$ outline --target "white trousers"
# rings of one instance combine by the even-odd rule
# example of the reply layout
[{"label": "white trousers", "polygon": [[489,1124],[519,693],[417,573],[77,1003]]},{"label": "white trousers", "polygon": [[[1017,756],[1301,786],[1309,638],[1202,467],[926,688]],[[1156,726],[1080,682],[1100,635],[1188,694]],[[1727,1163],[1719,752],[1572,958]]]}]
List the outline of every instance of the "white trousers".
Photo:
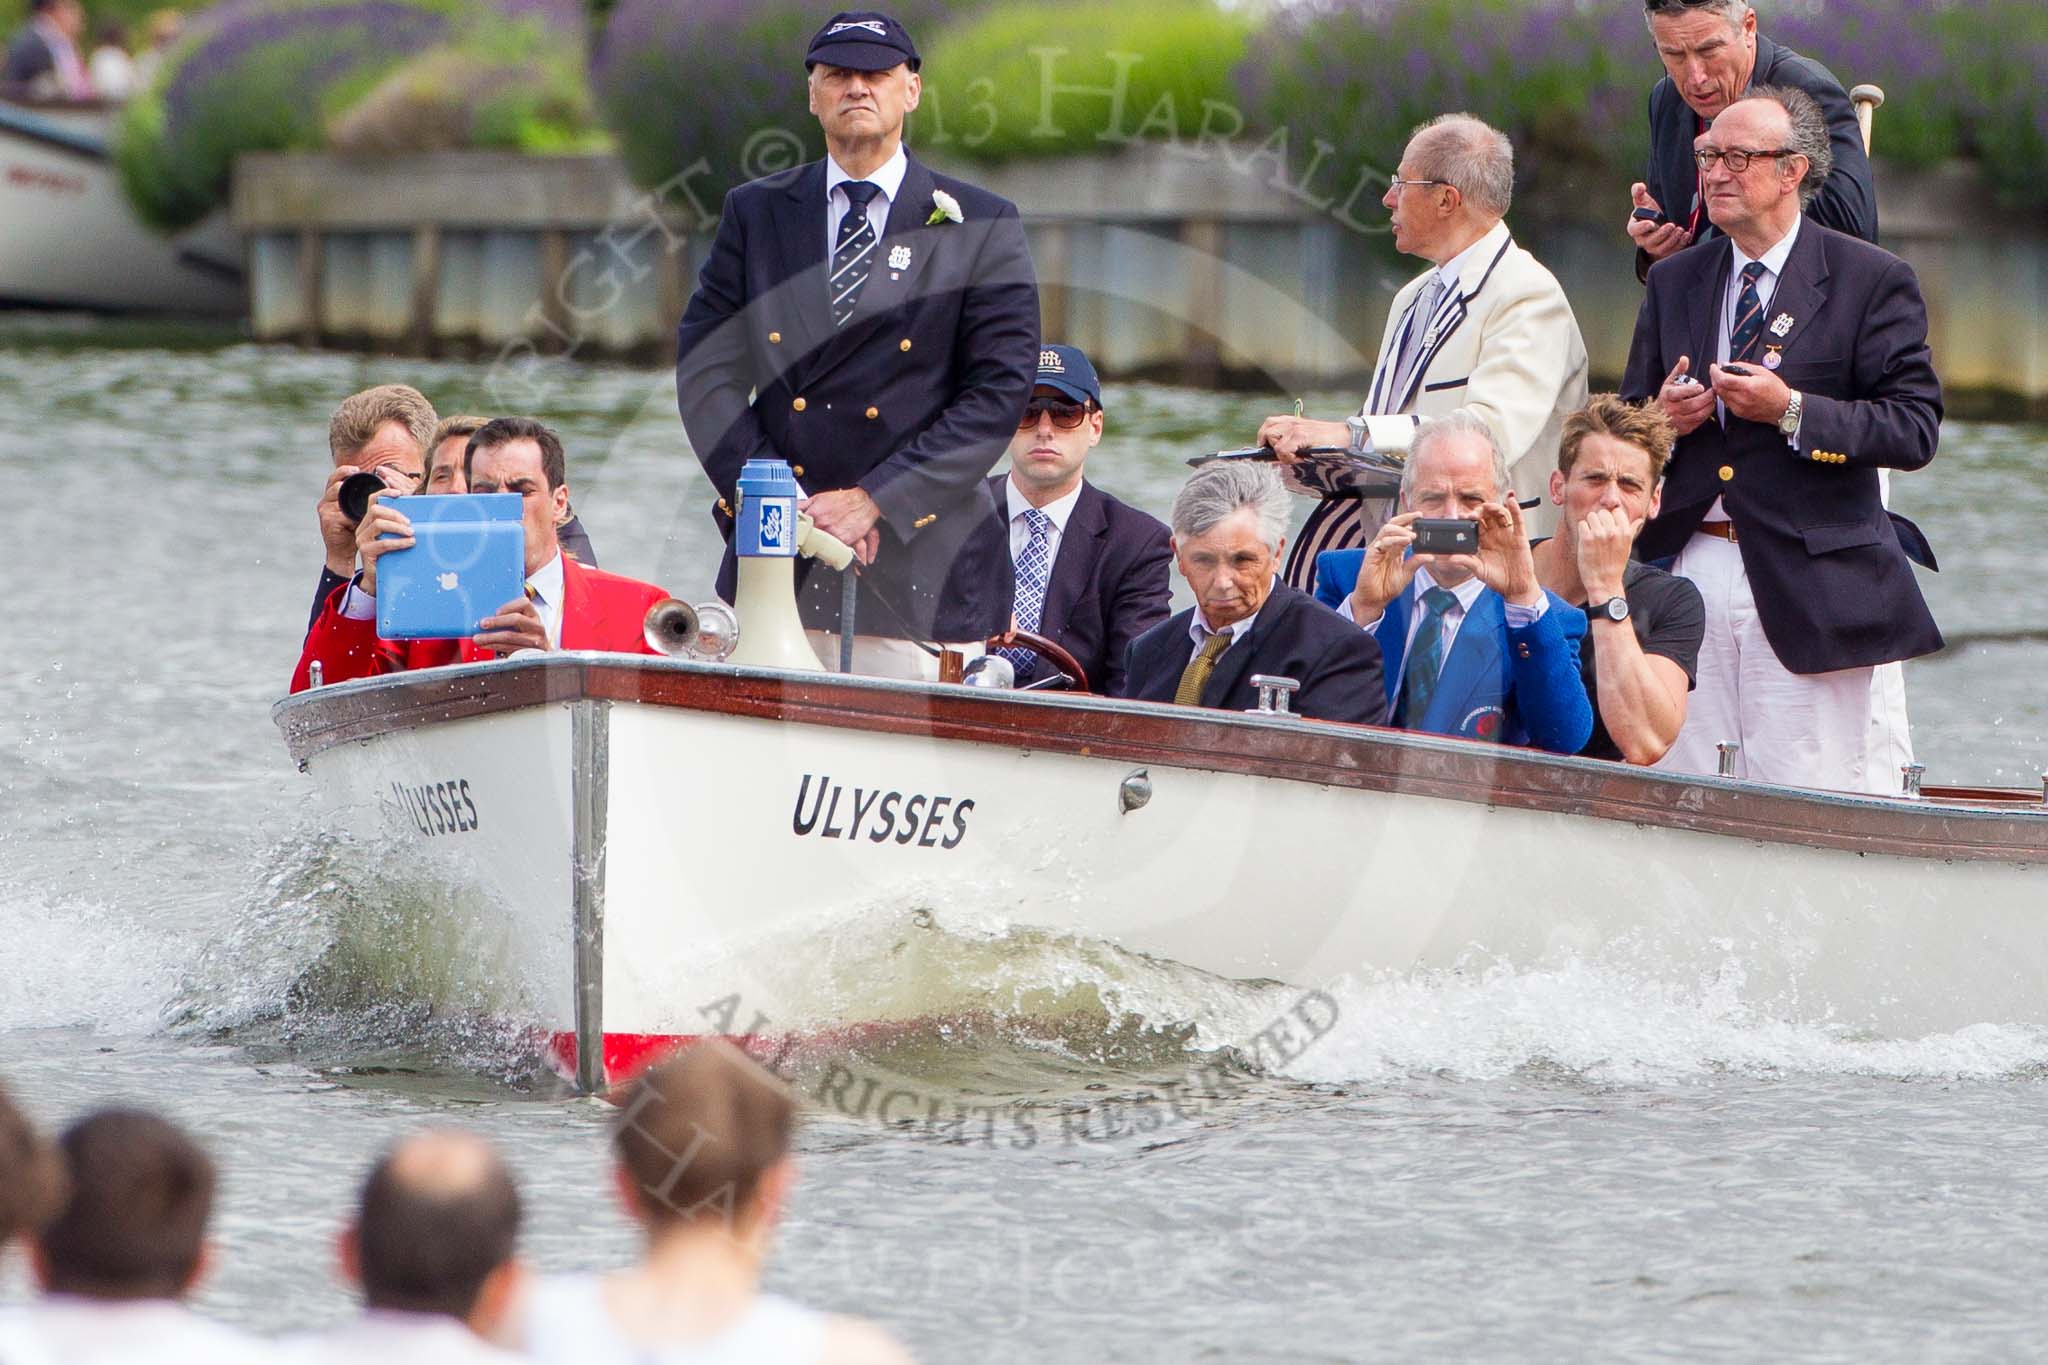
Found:
[{"label": "white trousers", "polygon": [[[938,681],[939,659],[908,640],[855,634],[852,672],[857,675],[919,681]],[[837,672],[840,652],[839,633],[807,629],[804,634],[827,670]],[[945,646],[961,653],[970,660],[986,652],[979,641],[969,644],[952,644]]]},{"label": "white trousers", "polygon": [[[1780,662],[1764,634],[1737,544],[1696,534],[1679,554],[1672,570],[1696,583],[1705,602],[1706,629],[1698,664],[1697,681],[1678,740],[1654,767],[1672,773],[1715,774],[1718,742],[1739,743],[1734,773],[1753,780],[1827,790],[1897,792],[1897,774],[1870,773],[1876,669],[1865,667],[1808,675],[1790,673]],[[1897,692],[1900,722],[1903,726],[1903,682]]]}]

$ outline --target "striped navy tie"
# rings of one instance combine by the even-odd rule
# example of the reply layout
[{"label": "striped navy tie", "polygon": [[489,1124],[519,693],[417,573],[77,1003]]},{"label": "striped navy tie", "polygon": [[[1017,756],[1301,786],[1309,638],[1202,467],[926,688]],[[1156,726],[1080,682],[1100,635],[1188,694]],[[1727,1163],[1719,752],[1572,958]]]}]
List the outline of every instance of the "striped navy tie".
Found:
[{"label": "striped navy tie", "polygon": [[849,200],[849,207],[840,222],[833,254],[829,290],[834,326],[843,325],[852,315],[870,271],[869,260],[878,241],[867,212],[867,206],[881,191],[881,186],[862,180],[848,180],[841,185]]}]

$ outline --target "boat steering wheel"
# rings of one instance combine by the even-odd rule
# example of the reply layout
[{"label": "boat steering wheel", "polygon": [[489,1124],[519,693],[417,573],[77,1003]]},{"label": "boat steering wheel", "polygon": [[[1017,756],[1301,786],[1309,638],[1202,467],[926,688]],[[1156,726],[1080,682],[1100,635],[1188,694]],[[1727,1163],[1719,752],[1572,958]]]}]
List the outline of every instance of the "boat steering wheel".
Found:
[{"label": "boat steering wheel", "polygon": [[1037,633],[1013,628],[1005,632],[989,637],[984,643],[984,648],[989,651],[1006,648],[1023,648],[1032,650],[1047,659],[1069,679],[1068,690],[1085,695],[1091,691],[1086,672],[1070,652],[1053,640]]}]

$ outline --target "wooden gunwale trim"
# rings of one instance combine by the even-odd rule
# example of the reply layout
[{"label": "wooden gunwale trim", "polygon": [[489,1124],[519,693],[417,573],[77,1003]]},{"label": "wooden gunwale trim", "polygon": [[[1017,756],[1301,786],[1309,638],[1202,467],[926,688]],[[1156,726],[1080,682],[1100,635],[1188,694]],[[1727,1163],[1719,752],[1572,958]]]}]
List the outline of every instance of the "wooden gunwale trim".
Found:
[{"label": "wooden gunwale trim", "polygon": [[559,657],[514,668],[486,666],[431,672],[287,700],[274,713],[297,762],[331,746],[398,730],[527,706],[592,698],[768,720],[1082,756],[1563,814],[1775,844],[1870,854],[1952,860],[2048,863],[2048,816],[2020,806],[2014,793],[1987,794],[1993,808],[1787,792],[1718,779],[1678,779],[1591,760],[1568,759],[1471,742],[1344,725],[1239,719],[1145,703],[1064,704],[1058,699],[923,688],[705,666],[634,662],[587,655]]}]

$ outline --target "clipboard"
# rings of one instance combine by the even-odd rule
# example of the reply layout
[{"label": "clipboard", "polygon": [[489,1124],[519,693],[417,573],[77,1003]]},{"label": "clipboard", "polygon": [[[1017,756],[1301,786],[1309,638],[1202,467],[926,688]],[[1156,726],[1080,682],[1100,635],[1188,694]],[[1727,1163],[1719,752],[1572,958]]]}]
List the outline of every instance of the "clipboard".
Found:
[{"label": "clipboard", "polygon": [[382,555],[377,566],[377,631],[381,638],[397,640],[462,638],[477,634],[482,620],[524,593],[525,544],[521,496],[513,493],[414,495],[392,501],[412,523],[414,546]]}]

